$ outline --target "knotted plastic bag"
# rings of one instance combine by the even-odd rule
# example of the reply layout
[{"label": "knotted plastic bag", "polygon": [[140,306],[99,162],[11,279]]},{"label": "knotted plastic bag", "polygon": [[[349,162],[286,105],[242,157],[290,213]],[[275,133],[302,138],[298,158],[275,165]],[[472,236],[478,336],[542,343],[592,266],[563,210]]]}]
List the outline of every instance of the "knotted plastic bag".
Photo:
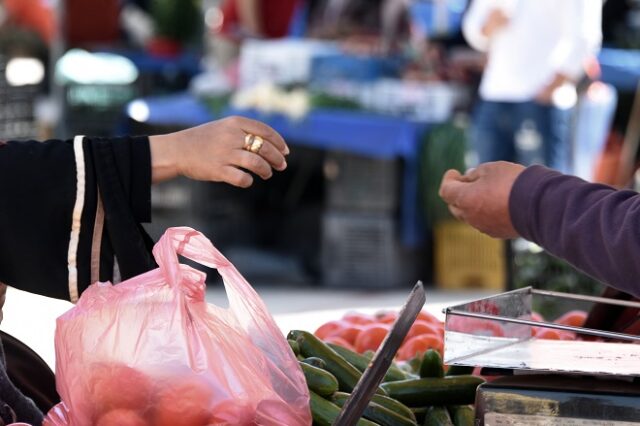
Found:
[{"label": "knotted plastic bag", "polygon": [[[260,297],[227,259],[201,233],[189,228],[170,228],[152,250],[159,268],[114,286],[109,283],[95,283],[85,290],[75,307],[58,318],[55,338],[57,389],[63,401],[48,413],[45,425],[151,426],[242,425],[287,426],[310,425],[309,396],[305,380],[294,355]],[[223,279],[229,303],[228,309],[205,302],[205,273],[179,263],[178,254],[218,270]]]}]

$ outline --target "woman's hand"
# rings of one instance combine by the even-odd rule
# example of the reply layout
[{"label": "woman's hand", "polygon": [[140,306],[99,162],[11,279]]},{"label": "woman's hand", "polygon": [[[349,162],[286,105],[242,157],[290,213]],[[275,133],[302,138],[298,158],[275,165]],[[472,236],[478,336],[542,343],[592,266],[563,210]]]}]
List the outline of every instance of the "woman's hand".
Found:
[{"label": "woman's hand", "polygon": [[[224,182],[240,187],[249,187],[254,181],[249,171],[265,179],[271,178],[274,170],[281,171],[287,167],[285,157],[290,152],[283,138],[272,128],[260,122],[242,117],[233,116],[181,131],[165,135],[151,136],[150,141],[152,168],[152,179],[154,183],[173,178],[179,175],[198,180]],[[257,152],[251,152],[244,147],[247,134],[261,137],[265,141]]]}]

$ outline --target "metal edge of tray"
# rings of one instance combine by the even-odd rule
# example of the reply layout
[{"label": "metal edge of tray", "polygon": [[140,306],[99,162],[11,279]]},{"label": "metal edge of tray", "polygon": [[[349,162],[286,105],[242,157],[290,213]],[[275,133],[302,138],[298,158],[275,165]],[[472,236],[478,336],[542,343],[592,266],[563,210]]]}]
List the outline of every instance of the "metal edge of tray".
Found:
[{"label": "metal edge of tray", "polygon": [[[529,286],[509,291],[445,308],[445,345],[444,362],[453,365],[470,365],[486,367],[528,370],[541,370],[574,373],[605,374],[624,374],[640,376],[640,367],[634,367],[640,360],[640,346],[627,343],[571,341],[551,342],[526,336],[501,337],[481,336],[447,329],[447,324],[451,318],[463,316],[498,322],[514,323],[519,325],[558,329],[612,339],[640,342],[639,336],[531,320],[490,314],[481,312],[470,312],[462,309],[482,309],[484,303],[488,304],[520,295],[524,298],[535,295],[625,306],[640,307],[640,303],[597,297],[534,289]],[[458,351],[446,350],[452,345],[462,349]],[[508,355],[515,359],[504,359]]]}]

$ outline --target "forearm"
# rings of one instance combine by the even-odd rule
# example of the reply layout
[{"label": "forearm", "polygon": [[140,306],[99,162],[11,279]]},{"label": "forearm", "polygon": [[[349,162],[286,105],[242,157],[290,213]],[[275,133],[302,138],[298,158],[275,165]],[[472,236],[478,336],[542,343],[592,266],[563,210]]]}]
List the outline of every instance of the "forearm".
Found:
[{"label": "forearm", "polygon": [[575,266],[594,277],[616,288],[636,296],[640,295],[640,286],[636,283],[640,277],[640,196],[635,191],[619,191],[604,185],[589,183],[575,177],[564,175],[541,166],[532,166],[523,172],[514,183],[509,202],[511,217],[515,228],[522,236],[538,244],[551,253],[568,261]]},{"label": "forearm", "polygon": [[152,136],[149,137],[149,143],[151,159],[151,164],[152,182],[157,183],[177,177],[178,173],[177,163],[176,159],[179,154],[176,149],[179,145],[178,134],[172,132],[172,134]]}]

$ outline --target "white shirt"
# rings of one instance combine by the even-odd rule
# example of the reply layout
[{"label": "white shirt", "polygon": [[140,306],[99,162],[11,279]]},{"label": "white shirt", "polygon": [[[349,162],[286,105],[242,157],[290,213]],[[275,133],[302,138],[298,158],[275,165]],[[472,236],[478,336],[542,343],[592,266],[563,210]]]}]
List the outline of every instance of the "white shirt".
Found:
[{"label": "white shirt", "polygon": [[[557,72],[576,79],[581,76],[586,60],[594,55],[599,49],[602,38],[601,30],[602,0],[473,0],[463,20],[463,34],[471,46],[478,50],[487,52],[488,56],[480,87],[480,96],[486,100],[519,102],[533,99],[542,89],[552,81]],[[506,27],[500,29],[489,39],[482,34],[481,30],[490,11],[500,7],[510,19]]]}]

